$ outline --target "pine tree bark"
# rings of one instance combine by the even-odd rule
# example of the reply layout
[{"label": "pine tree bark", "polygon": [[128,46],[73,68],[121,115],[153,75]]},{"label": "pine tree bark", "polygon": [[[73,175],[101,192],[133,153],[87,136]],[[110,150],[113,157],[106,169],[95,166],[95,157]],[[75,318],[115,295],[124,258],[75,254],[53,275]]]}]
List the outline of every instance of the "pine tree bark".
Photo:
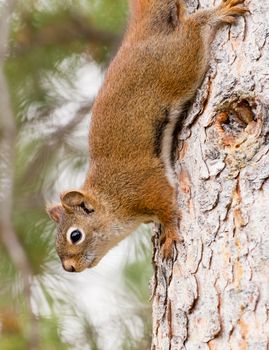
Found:
[{"label": "pine tree bark", "polygon": [[[185,243],[176,245],[174,260],[166,263],[160,259],[160,227],[153,238],[154,251],[155,281],[153,296],[153,333],[152,350],[230,350],[269,350],[269,149],[269,0],[262,1],[246,0],[250,13],[246,18],[239,18],[237,26],[223,27],[218,34],[212,50],[211,68],[191,108],[188,112],[183,128],[179,136],[176,169],[178,180],[178,204],[182,215],[180,231]],[[213,1],[191,1],[187,1],[190,12],[198,7],[213,6]]]}]

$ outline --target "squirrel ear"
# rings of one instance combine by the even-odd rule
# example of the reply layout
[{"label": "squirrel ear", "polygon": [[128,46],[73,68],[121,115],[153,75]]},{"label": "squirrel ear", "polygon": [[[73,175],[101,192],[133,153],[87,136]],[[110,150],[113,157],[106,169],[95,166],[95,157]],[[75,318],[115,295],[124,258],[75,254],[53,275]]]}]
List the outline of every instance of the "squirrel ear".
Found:
[{"label": "squirrel ear", "polygon": [[47,205],[46,210],[50,218],[54,221],[58,223],[60,220],[60,218],[64,210],[61,204],[58,204],[53,206],[48,206]]},{"label": "squirrel ear", "polygon": [[63,207],[68,211],[72,210],[73,208],[77,206],[81,206],[85,201],[85,195],[83,191],[76,190],[72,190],[72,191],[65,192],[60,195],[61,202]]}]

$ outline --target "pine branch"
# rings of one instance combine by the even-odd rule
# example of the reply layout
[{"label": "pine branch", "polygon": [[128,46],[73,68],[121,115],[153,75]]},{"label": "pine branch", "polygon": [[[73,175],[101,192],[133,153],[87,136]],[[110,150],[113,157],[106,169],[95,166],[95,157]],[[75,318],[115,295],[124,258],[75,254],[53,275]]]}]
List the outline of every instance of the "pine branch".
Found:
[{"label": "pine branch", "polygon": [[86,115],[90,113],[93,102],[89,101],[81,106],[72,119],[64,126],[59,128],[45,139],[43,143],[40,147],[35,156],[29,164],[21,180],[21,184],[31,184],[34,179],[38,179],[40,176],[41,170],[44,165],[48,163],[48,156],[50,159],[54,153],[59,149],[64,142],[66,137],[68,137],[74,130],[80,122],[84,119]]},{"label": "pine branch", "polygon": [[113,33],[95,28],[95,26],[90,23],[89,20],[81,15],[75,14],[69,14],[65,20],[54,22],[37,30],[31,26],[31,22],[26,20],[24,26],[16,33],[15,38],[16,42],[12,48],[11,53],[12,56],[19,56],[24,54],[35,48],[44,47],[53,45],[58,47],[69,45],[75,41],[82,41],[92,45],[115,47],[120,43],[120,36]]}]

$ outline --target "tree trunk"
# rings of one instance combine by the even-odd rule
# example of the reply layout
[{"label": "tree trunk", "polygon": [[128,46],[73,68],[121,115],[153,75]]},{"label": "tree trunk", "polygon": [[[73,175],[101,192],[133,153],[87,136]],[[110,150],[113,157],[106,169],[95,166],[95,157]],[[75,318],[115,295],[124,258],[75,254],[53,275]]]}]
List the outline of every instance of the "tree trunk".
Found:
[{"label": "tree trunk", "polygon": [[[176,168],[178,179],[178,203],[182,215],[180,230],[185,242],[176,246],[174,261],[162,262],[159,256],[159,244],[160,228],[153,238],[154,249],[155,281],[153,296],[153,335],[152,350],[196,350],[200,349],[221,350],[269,350],[269,162],[269,8],[269,1],[246,1],[251,13],[244,18],[240,18],[237,25],[222,27],[212,48],[213,54],[210,71],[197,95],[195,102],[189,111],[179,138]],[[201,7],[212,6],[213,1],[200,0]],[[189,9],[194,11],[193,1],[189,1]]]}]

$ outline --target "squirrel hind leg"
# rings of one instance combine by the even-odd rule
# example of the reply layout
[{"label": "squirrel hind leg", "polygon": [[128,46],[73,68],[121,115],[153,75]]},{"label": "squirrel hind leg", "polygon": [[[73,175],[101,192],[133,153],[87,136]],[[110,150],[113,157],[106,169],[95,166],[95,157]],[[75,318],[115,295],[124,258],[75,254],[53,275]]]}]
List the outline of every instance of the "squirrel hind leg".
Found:
[{"label": "squirrel hind leg", "polygon": [[202,26],[210,24],[214,30],[218,28],[222,24],[226,24],[224,23],[232,24],[236,22],[236,18],[243,15],[247,12],[250,12],[246,6],[237,6],[243,4],[245,0],[223,0],[220,5],[212,9],[204,10],[199,10],[190,17]]},{"label": "squirrel hind leg", "polygon": [[243,4],[245,0],[226,0],[221,3],[221,5],[216,8],[215,11],[213,20],[217,22],[216,24],[226,23],[231,24],[235,23],[236,21],[236,17],[244,15],[246,12],[250,12],[246,6],[236,6],[242,4]]}]

